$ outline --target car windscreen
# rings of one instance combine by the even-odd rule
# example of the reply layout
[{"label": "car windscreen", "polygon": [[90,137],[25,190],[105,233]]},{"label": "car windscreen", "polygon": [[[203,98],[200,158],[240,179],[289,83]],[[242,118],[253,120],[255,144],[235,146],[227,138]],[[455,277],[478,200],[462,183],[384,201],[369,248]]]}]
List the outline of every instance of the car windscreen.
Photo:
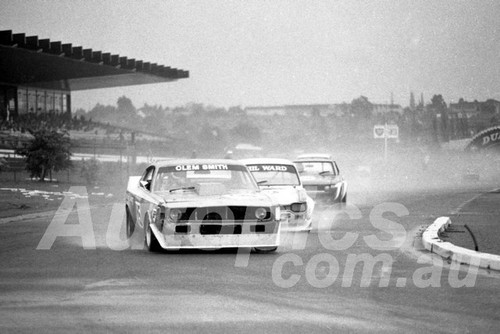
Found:
[{"label": "car windscreen", "polygon": [[300,184],[299,177],[296,170],[294,166],[290,165],[280,164],[253,164],[248,166],[249,170],[250,170],[259,184],[264,185],[276,185],[280,186],[285,185],[296,186]]},{"label": "car windscreen", "polygon": [[154,191],[170,191],[178,189],[195,189],[203,184],[214,184],[223,185],[227,190],[246,189],[258,189],[257,185],[248,171],[245,166],[225,164],[182,164],[169,166],[160,167],[156,176],[154,186]]},{"label": "car windscreen", "polygon": [[302,161],[300,162],[296,162],[301,173],[308,174],[318,174],[323,173],[336,174],[335,171],[334,167],[332,163],[328,161]]}]

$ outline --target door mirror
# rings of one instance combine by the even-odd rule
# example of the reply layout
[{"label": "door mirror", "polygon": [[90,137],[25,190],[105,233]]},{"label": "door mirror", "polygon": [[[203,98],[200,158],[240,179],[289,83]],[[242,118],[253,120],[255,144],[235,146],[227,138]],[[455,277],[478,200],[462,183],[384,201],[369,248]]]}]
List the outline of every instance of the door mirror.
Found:
[{"label": "door mirror", "polygon": [[149,191],[150,191],[150,189],[151,181],[141,180],[140,183],[141,186]]}]

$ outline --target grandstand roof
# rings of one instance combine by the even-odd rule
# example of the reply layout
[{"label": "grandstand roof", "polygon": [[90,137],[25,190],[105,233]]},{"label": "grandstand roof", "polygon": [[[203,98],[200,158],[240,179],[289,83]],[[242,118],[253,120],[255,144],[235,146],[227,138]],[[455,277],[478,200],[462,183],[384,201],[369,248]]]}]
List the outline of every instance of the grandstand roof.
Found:
[{"label": "grandstand roof", "polygon": [[49,89],[72,90],[70,91],[167,82],[189,77],[189,72],[152,63],[120,56],[116,54],[106,53],[56,41],[52,42],[48,39],[40,39],[36,36],[27,36],[23,33],[13,34],[11,30],[0,31],[0,84],[24,85]]}]

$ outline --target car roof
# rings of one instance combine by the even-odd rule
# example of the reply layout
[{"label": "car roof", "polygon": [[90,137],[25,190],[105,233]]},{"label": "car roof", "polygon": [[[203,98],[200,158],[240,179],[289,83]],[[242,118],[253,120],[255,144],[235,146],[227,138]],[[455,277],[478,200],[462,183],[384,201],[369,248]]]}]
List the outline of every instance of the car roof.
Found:
[{"label": "car roof", "polygon": [[203,164],[222,164],[235,165],[239,165],[246,166],[238,160],[228,159],[169,159],[167,160],[159,160],[152,163],[151,165],[154,165],[158,167],[189,164],[189,165],[196,164],[194,165]]},{"label": "car roof", "polygon": [[276,164],[289,165],[293,165],[295,164],[291,161],[287,159],[277,158],[249,158],[247,159],[241,159],[240,161],[245,164],[247,165],[256,164]]},{"label": "car roof", "polygon": [[298,160],[332,160],[332,156],[330,154],[318,153],[312,153],[310,154],[304,154],[300,155],[295,159]]}]

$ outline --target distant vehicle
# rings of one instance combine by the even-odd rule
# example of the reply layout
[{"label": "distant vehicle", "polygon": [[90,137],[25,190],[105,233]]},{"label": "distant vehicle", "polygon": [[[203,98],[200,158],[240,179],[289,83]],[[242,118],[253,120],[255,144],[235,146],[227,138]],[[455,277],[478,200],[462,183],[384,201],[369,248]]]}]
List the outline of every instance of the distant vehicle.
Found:
[{"label": "distant vehicle", "polygon": [[234,160],[193,159],[171,160],[151,164],[140,177],[130,177],[126,193],[126,234],[130,238],[137,228],[143,229],[146,247],[150,251],[155,252],[164,249],[177,249],[190,248],[209,249],[241,247],[252,247],[259,252],[271,252],[276,250],[279,245],[280,223],[280,207],[270,196],[260,190],[257,184],[245,165]]},{"label": "distant vehicle", "polygon": [[279,203],[281,210],[282,230],[295,231],[310,231],[312,226],[312,217],[315,203],[313,199],[308,195],[302,185],[297,169],[293,162],[285,159],[259,158],[240,160],[247,165],[254,176],[261,189],[272,196]]},{"label": "distant vehicle", "polygon": [[304,154],[297,157],[294,161],[298,168],[303,185],[309,195],[318,203],[324,204],[337,203],[345,203],[347,200],[347,183],[342,176],[338,167],[331,155],[325,154]]}]

